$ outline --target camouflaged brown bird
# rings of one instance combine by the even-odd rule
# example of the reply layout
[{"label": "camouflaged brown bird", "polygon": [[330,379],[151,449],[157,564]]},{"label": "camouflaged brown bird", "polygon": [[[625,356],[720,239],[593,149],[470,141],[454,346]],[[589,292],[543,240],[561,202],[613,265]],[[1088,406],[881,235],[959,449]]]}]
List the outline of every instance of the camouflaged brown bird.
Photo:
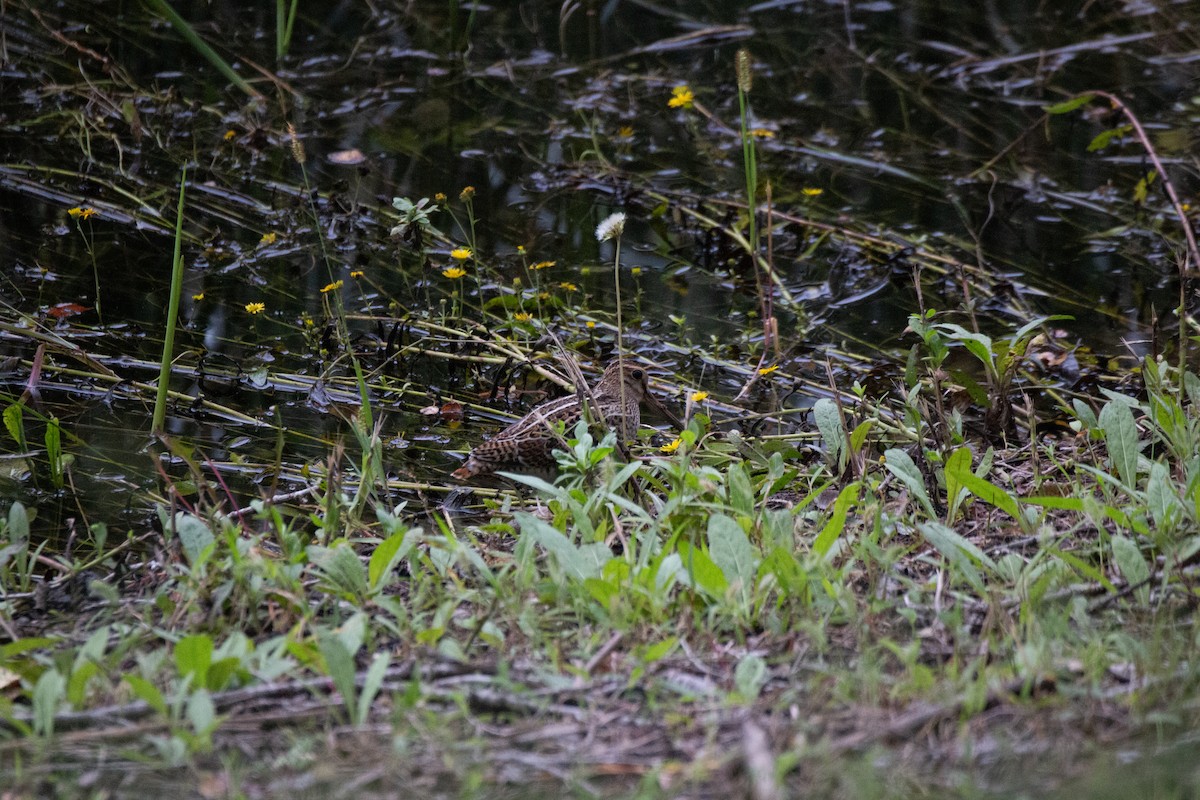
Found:
[{"label": "camouflaged brown bird", "polygon": [[[451,474],[461,480],[510,468],[537,468],[550,466],[555,463],[552,453],[556,447],[561,447],[562,439],[555,431],[556,424],[562,422],[568,435],[584,414],[578,393],[539,404],[522,418],[471,451],[465,464]],[[675,423],[679,421],[650,393],[646,371],[635,363],[618,360],[609,364],[592,391],[591,414],[594,419],[603,419],[624,441],[633,438],[640,423],[640,403],[646,401]]]}]

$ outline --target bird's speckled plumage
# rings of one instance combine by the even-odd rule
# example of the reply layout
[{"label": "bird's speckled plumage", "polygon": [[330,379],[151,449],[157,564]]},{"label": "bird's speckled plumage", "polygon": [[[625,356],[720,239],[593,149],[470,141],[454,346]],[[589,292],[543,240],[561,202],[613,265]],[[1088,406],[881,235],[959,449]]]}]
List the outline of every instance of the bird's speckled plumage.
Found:
[{"label": "bird's speckled plumage", "polygon": [[[465,464],[452,473],[453,477],[463,479],[511,468],[536,468],[554,465],[552,451],[562,443],[553,429],[560,420],[569,434],[584,413],[578,395],[571,395],[539,404],[522,418],[471,451]],[[662,409],[656,398],[650,393],[646,371],[636,363],[618,360],[609,364],[592,391],[591,415],[595,418],[602,418],[624,440],[632,439],[640,423],[640,403],[645,400]]]}]

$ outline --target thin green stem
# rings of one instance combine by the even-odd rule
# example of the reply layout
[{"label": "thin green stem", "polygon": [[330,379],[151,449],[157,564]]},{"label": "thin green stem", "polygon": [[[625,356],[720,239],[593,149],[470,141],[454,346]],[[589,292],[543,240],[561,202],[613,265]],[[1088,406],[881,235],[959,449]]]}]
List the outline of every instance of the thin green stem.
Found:
[{"label": "thin green stem", "polygon": [[183,283],[182,231],[185,200],[187,165],[183,166],[181,173],[180,185],[172,262],[172,278],[157,391],[152,424],[152,431],[157,434],[163,432],[170,379],[170,369],[173,359],[174,339]]}]

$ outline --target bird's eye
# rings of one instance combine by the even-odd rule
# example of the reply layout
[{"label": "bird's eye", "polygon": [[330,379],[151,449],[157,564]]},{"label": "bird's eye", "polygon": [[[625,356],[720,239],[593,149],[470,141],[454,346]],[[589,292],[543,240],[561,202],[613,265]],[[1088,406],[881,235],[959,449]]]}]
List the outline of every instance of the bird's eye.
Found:
[{"label": "bird's eye", "polygon": [[642,380],[645,376],[644,371],[640,369],[636,369],[631,372],[632,377],[636,380]]}]

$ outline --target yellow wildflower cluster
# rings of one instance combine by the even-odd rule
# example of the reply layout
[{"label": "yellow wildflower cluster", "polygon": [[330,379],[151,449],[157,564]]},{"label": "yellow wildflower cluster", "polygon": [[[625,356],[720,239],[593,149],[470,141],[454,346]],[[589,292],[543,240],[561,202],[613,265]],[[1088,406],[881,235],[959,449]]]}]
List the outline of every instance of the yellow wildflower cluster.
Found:
[{"label": "yellow wildflower cluster", "polygon": [[257,315],[263,313],[265,310],[265,304],[261,302],[252,302],[246,304],[244,307],[246,312],[252,315]]},{"label": "yellow wildflower cluster", "polygon": [[672,88],[672,96],[667,103],[670,108],[678,108],[689,109],[693,107],[694,99],[694,94],[690,88],[686,85],[680,85]]},{"label": "yellow wildflower cluster", "polygon": [[68,214],[73,218],[82,219],[89,219],[98,213],[93,207],[76,207],[68,210]]}]

